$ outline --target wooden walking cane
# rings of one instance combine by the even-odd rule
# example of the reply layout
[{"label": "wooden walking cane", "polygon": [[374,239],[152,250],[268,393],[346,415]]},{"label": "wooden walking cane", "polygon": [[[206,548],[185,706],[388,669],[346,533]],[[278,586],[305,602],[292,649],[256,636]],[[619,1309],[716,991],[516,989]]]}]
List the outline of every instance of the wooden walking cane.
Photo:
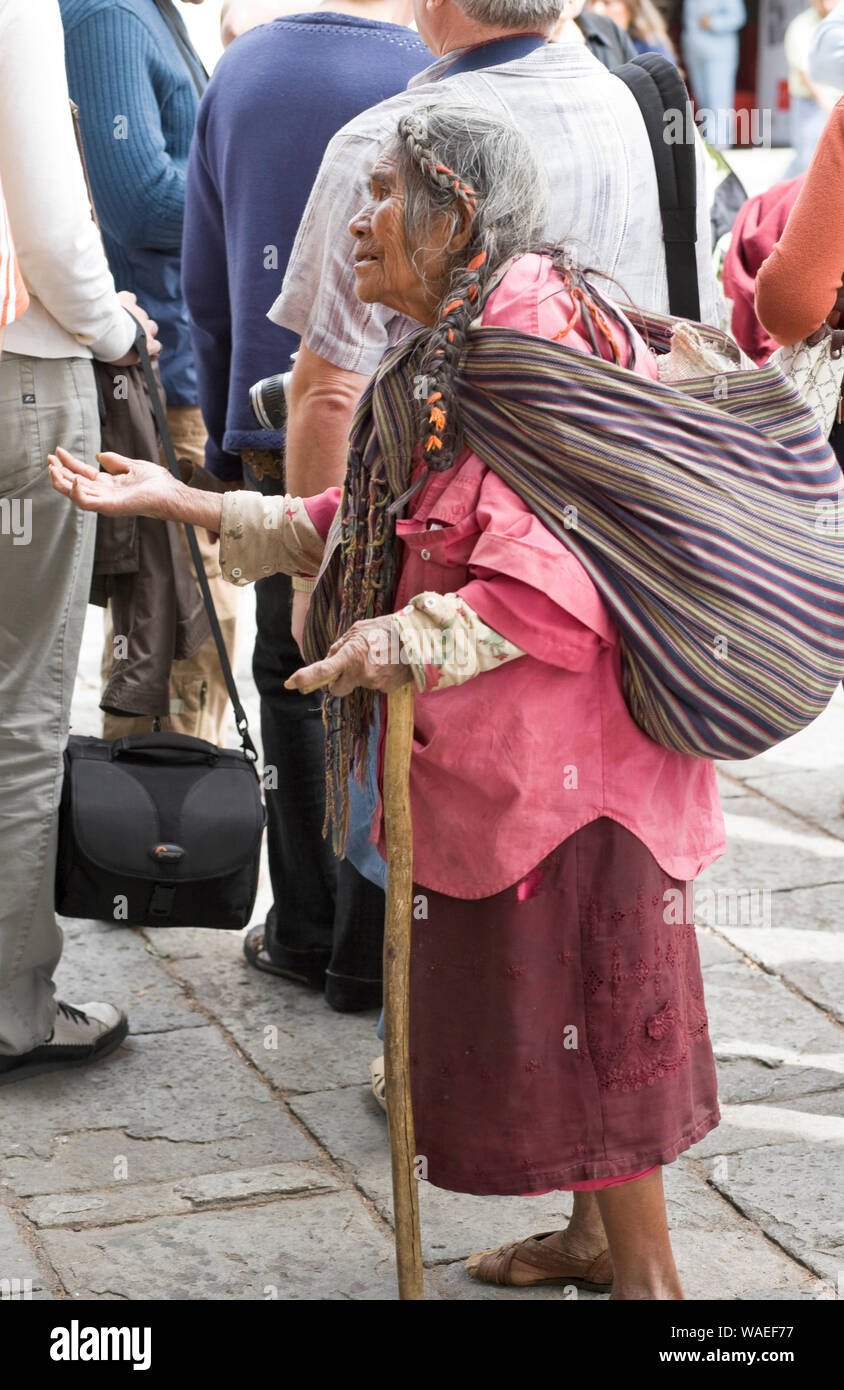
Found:
[{"label": "wooden walking cane", "polygon": [[409,792],[409,775],[413,736],[414,685],[411,681],[388,695],[384,783],[384,806],[388,875],[384,944],[385,1079],[393,1182],[396,1260],[400,1300],[424,1300],[418,1189],[415,1173],[415,1143],[409,1072],[409,986],[412,898],[412,828]]},{"label": "wooden walking cane", "polygon": [[[415,1142],[409,1077],[409,991],[412,891],[412,827],[409,792],[409,774],[413,739],[414,685],[411,681],[388,695],[383,797],[388,873],[383,960],[386,1104],[390,1141],[395,1222],[395,1240],[399,1298],[404,1301],[424,1299],[418,1191],[415,1169]],[[300,687],[306,694],[328,683],[323,679]]]}]

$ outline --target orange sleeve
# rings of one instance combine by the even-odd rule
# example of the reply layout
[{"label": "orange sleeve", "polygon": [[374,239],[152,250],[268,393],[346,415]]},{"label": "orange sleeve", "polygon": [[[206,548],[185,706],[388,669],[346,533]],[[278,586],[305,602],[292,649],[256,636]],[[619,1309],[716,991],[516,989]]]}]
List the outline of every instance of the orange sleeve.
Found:
[{"label": "orange sleeve", "polygon": [[779,241],[756,276],[755,297],[756,314],[764,327],[780,344],[792,345],[817,330],[832,312],[844,269],[844,97],[834,106],[820,139],[803,186]]}]

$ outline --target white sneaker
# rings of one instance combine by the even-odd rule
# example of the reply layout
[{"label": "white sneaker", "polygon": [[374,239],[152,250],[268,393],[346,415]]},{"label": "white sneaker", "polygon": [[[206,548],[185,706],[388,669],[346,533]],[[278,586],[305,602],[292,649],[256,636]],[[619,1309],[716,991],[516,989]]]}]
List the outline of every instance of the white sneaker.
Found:
[{"label": "white sneaker", "polygon": [[116,1049],[128,1034],[128,1018],[124,1013],[108,1003],[92,1002],[77,1007],[57,1000],[57,1010],[53,1030],[46,1042],[26,1053],[0,1057],[0,1085],[69,1066],[83,1065],[101,1058]]}]

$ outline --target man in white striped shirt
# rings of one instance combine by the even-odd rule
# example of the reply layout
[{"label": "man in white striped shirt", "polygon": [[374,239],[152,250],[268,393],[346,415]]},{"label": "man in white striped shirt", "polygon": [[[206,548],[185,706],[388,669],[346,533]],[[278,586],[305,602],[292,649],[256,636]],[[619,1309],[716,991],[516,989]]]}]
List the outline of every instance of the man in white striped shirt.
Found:
[{"label": "man in white striped shirt", "polygon": [[[403,110],[425,101],[456,98],[509,117],[532,139],[548,171],[553,204],[546,237],[575,249],[582,264],[612,278],[608,291],[649,310],[669,311],[665,256],[654,161],[643,118],[629,89],[591,56],[574,25],[565,26],[566,40],[539,46],[525,57],[449,77],[449,70],[467,50],[507,36],[551,33],[560,19],[560,0],[414,0],[418,30],[439,60],[412,81],[409,90],[383,102],[348,123],[329,144],[301,224],[280,294],[269,317],[302,337],[292,377],[286,449],[286,486],[293,494],[310,495],[342,481],[345,468],[346,437],[354,406],[387,347],[415,325],[382,306],[365,305],[357,299],[352,268],[353,242],[347,223],[368,198],[368,176],[382,142],[393,135]],[[697,258],[702,320],[717,323],[718,291],[711,260],[705,156],[698,140],[698,227]],[[297,623],[303,622],[306,595],[297,595]]]}]

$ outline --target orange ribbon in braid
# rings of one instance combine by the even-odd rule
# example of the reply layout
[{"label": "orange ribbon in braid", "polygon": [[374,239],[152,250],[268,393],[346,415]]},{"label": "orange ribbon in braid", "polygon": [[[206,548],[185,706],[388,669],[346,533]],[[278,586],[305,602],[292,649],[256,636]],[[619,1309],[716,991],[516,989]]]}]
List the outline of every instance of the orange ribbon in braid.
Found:
[{"label": "orange ribbon in braid", "polygon": [[[464,199],[474,214],[475,206],[476,191],[462,182],[455,172],[450,167],[443,164],[429,164],[429,170],[433,175],[444,174],[451,179],[453,191],[459,197]],[[435,177],[434,182],[441,183],[439,179]]]}]

